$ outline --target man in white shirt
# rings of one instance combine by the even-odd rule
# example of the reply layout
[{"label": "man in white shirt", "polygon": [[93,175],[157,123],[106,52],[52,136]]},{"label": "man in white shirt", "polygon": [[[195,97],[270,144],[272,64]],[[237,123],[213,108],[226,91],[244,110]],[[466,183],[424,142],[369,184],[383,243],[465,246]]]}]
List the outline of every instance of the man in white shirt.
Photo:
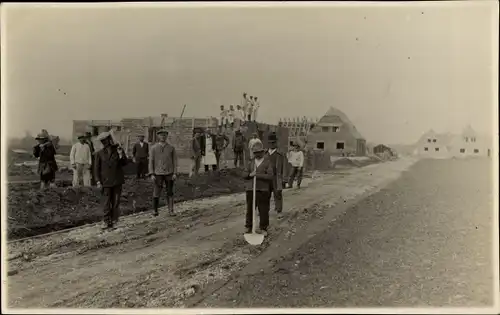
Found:
[{"label": "man in white shirt", "polygon": [[237,105],[237,107],[234,114],[235,115],[234,118],[235,123],[234,126],[234,130],[239,130],[240,126],[243,124],[244,120],[244,112],[240,105]]},{"label": "man in white shirt", "polygon": [[247,119],[248,112],[249,108],[249,101],[246,93],[243,93],[242,105],[243,115],[243,121],[246,121]]},{"label": "man in white shirt", "polygon": [[228,110],[224,108],[224,105],[221,105],[220,107],[219,124],[219,130],[223,131],[222,130],[223,126],[225,129],[227,126],[227,122]]},{"label": "man in white shirt", "polygon": [[299,144],[295,143],[294,146],[293,151],[289,152],[288,155],[288,160],[292,167],[292,171],[289,179],[288,186],[290,188],[292,188],[296,176],[297,178],[297,187],[300,188],[301,183],[303,174],[304,156],[303,152],[300,149],[300,148]]},{"label": "man in white shirt", "polygon": [[262,141],[258,138],[258,134],[257,133],[253,133],[248,145],[250,155],[250,159],[253,159],[254,157],[253,152],[253,148],[256,143],[260,142]]},{"label": "man in white shirt", "polygon": [[83,134],[78,137],[79,142],[75,143],[72,147],[70,154],[70,163],[73,170],[73,187],[77,187],[80,186],[80,182],[83,178],[83,185],[87,187],[91,186],[91,175],[92,157],[91,150],[89,146],[86,142],[86,138]]}]

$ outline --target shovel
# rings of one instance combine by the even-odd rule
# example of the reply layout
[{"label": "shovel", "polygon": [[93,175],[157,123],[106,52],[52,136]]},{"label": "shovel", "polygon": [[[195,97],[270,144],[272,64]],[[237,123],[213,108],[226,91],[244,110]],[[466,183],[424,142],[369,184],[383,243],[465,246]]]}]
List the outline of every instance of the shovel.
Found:
[{"label": "shovel", "polygon": [[[256,176],[254,176],[253,179],[253,197],[252,208],[253,214],[252,233],[245,233],[244,236],[245,240],[251,245],[261,245],[264,239],[264,235],[256,233],[257,218],[256,203]],[[254,171],[256,174],[256,165],[254,162]]]}]

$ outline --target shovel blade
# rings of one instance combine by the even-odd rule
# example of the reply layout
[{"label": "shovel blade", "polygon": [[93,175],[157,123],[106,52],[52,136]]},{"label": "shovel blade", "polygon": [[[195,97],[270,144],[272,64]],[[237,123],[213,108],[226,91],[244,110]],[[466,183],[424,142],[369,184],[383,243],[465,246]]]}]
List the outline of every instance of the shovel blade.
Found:
[{"label": "shovel blade", "polygon": [[264,236],[263,234],[251,233],[245,233],[244,236],[245,240],[251,245],[258,245],[262,244],[264,240]]}]

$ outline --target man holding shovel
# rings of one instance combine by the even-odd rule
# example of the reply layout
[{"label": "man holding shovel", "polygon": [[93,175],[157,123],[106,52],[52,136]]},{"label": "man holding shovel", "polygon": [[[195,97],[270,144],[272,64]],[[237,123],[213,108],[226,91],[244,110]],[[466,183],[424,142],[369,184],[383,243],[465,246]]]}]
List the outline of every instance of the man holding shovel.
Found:
[{"label": "man holding shovel", "polygon": [[[259,216],[260,217],[259,228],[255,232],[259,234],[267,235],[267,231],[269,224],[270,197],[270,186],[274,177],[273,168],[269,159],[265,157],[264,147],[260,141],[253,146],[252,150],[254,155],[254,159],[250,160],[242,176],[247,180],[245,184],[246,190],[246,201],[247,205],[245,225],[245,233],[252,233],[253,223],[253,215],[255,215],[254,207],[258,208]],[[255,199],[255,205],[253,202]]]}]

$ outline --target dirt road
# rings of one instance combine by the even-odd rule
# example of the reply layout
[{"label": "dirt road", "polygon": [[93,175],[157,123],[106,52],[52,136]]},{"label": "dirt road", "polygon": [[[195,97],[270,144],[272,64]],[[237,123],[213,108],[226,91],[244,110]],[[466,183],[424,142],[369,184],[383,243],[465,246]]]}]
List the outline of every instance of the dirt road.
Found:
[{"label": "dirt road", "polygon": [[377,191],[394,180],[416,161],[410,158],[348,170],[344,173],[305,180],[302,188],[284,191],[286,217],[279,222],[272,212],[270,233],[262,247],[249,247],[242,238],[245,203],[243,194],[218,197],[213,199],[192,201],[177,205],[180,215],[174,219],[163,215],[155,219],[148,213],[125,217],[121,220],[119,229],[111,232],[101,233],[98,226],[85,227],[69,232],[9,245],[9,270],[8,287],[9,307],[85,307],[100,308],[123,307],[187,307],[197,305],[204,296],[209,295],[228,280],[244,273],[259,272],[261,267],[292,251],[327,227],[325,223],[346,211],[348,205],[357,199]]}]

